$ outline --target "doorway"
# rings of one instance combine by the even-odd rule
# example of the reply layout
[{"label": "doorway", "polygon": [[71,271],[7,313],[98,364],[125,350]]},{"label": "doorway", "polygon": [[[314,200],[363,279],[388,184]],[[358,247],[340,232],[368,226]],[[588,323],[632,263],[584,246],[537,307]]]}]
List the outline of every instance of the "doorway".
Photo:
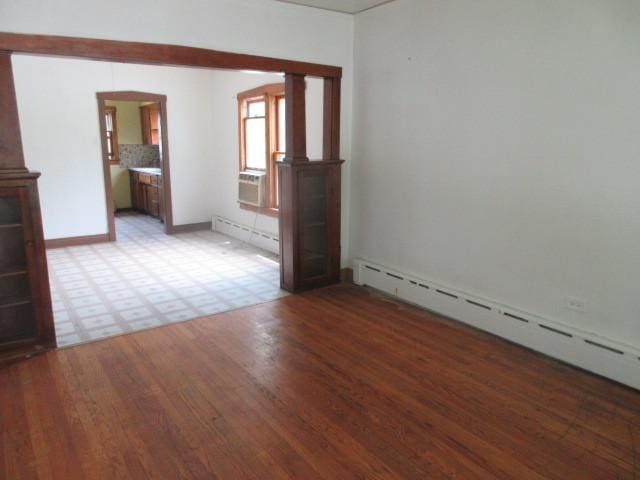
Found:
[{"label": "doorway", "polygon": [[97,96],[101,137],[108,235],[110,242],[117,239],[116,212],[126,213],[135,212],[158,220],[163,226],[164,233],[169,234],[174,231],[171,196],[170,163],[169,156],[166,99],[165,95],[143,92],[126,91],[122,92],[98,92]]}]

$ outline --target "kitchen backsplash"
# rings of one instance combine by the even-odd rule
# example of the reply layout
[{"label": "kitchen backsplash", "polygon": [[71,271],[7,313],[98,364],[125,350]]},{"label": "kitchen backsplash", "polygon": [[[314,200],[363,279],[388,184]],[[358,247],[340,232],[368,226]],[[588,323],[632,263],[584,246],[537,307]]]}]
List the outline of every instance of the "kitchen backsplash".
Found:
[{"label": "kitchen backsplash", "polygon": [[123,144],[119,144],[120,164],[126,167],[160,167],[160,153],[158,145]]}]

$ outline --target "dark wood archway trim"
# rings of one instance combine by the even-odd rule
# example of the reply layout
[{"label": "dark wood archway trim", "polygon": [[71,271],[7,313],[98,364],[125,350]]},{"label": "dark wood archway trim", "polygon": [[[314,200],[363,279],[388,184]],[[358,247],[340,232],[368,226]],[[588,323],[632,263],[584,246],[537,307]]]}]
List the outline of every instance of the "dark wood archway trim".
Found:
[{"label": "dark wood archway trim", "polygon": [[[41,292],[33,296],[33,303],[43,314],[43,327],[29,350],[19,351],[0,338],[0,347],[6,347],[0,357],[33,353],[38,345],[43,348],[55,347],[53,318],[36,181],[38,174],[28,172],[24,163],[11,59],[13,53],[42,55],[139,64],[239,70],[251,70],[285,73],[286,94],[287,150],[285,156],[286,162],[279,163],[280,199],[287,204],[280,209],[281,251],[281,286],[295,292],[339,281],[340,251],[340,163],[339,155],[340,99],[340,81],[343,70],[339,67],[174,45],[0,32],[0,177],[10,182],[28,180],[32,201],[26,206],[33,220],[35,240],[26,244],[24,248],[34,249],[40,263],[29,267],[28,272],[31,282],[43,279]],[[326,187],[318,197],[326,206],[325,222],[328,226],[324,234],[312,238],[322,238],[327,248],[317,252],[322,254],[322,272],[306,271],[301,266],[303,261],[315,260],[313,251],[308,257],[299,229],[313,226],[317,223],[305,216],[303,206],[310,200],[300,181],[307,177],[320,177],[325,179]],[[323,161],[310,162],[306,155],[306,134],[304,126],[305,101],[302,88],[305,76],[324,77]],[[168,153],[166,118],[166,104],[163,112],[163,149]],[[168,229],[174,225],[170,216]],[[169,175],[168,165],[164,168]]]},{"label": "dark wood archway trim", "polygon": [[18,118],[18,112],[12,67],[11,52],[0,50],[0,168],[4,171],[26,172],[23,151],[20,128]]},{"label": "dark wood archway trim", "polygon": [[166,95],[134,91],[116,91],[112,92],[97,92],[99,115],[100,134],[102,149],[103,171],[104,177],[108,227],[108,236],[110,241],[116,240],[115,217],[112,209],[113,201],[113,194],[111,181],[110,164],[108,159],[106,139],[103,133],[106,129],[105,122],[105,100],[125,101],[156,102],[160,105],[161,126],[162,132],[161,136],[162,148],[162,180],[163,184],[162,193],[164,200],[165,221],[164,225],[165,233],[169,234],[174,233],[175,228],[173,223],[170,166],[170,160],[168,142],[167,109],[166,105],[167,99]]},{"label": "dark wood archway trim", "polygon": [[23,34],[0,32],[0,50],[4,50],[19,53],[60,56],[129,63],[229,69],[238,70],[257,70],[267,72],[283,72],[310,76],[340,78],[343,72],[340,67],[251,55],[219,51],[201,48],[173,45],[59,36]]}]

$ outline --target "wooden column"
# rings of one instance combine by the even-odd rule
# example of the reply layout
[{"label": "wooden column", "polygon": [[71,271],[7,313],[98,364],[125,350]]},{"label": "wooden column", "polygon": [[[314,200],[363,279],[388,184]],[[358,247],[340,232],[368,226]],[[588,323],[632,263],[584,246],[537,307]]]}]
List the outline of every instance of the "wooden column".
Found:
[{"label": "wooden column", "polygon": [[26,172],[23,153],[13,75],[11,57],[11,51],[0,50],[0,170],[7,172]]},{"label": "wooden column", "polygon": [[37,185],[38,172],[28,172],[25,165],[21,138],[10,51],[0,50],[0,281],[0,351],[0,362],[17,357],[25,356],[56,347],[56,341],[40,207]]},{"label": "wooden column", "polygon": [[328,235],[328,271],[329,283],[338,283],[340,275],[341,245],[341,172],[340,145],[341,77],[324,77],[323,109],[323,161],[328,162],[337,162],[327,167],[329,193],[328,198],[327,213]]},{"label": "wooden column", "polygon": [[306,120],[305,97],[305,79],[304,75],[292,74],[285,74],[286,122],[286,151],[284,162],[290,163],[305,162],[309,160],[307,156],[306,145]]},{"label": "wooden column", "polygon": [[327,77],[324,81],[323,112],[323,159],[327,160],[340,158],[340,98],[341,78]]},{"label": "wooden column", "polygon": [[305,94],[305,84],[303,75],[287,74],[285,83],[286,105],[286,153],[284,161],[278,165],[279,181],[279,191],[281,287],[293,293],[338,282],[340,266],[340,167],[342,162],[339,158],[340,96],[340,77],[327,77],[324,84],[323,159],[308,161],[306,150]]}]

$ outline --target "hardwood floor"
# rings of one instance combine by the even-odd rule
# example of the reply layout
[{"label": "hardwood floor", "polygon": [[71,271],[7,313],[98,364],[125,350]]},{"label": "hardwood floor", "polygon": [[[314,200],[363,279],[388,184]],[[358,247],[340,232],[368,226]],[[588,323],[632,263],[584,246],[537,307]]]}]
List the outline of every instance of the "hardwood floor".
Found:
[{"label": "hardwood floor", "polygon": [[633,479],[640,476],[640,393],[562,364],[512,344],[351,285],[340,285],[206,318],[64,349],[0,368],[0,478],[9,480],[36,479],[332,479],[452,478],[467,479],[515,478],[520,479]]}]

